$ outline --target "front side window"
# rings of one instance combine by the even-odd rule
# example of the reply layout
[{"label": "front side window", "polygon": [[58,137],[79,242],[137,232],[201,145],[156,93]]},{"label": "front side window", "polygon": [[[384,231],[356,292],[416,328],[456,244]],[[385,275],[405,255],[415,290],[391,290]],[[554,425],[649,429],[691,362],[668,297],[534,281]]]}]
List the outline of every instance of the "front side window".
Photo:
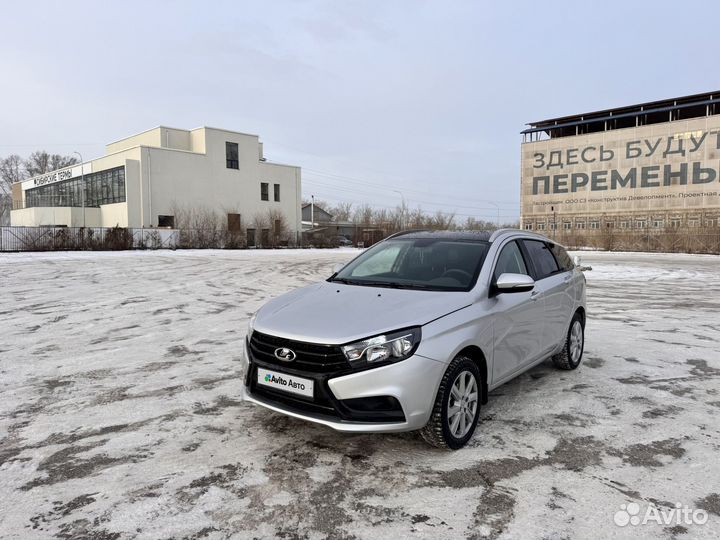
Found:
[{"label": "front side window", "polygon": [[352,285],[444,291],[469,291],[475,283],[489,246],[487,242],[438,238],[398,238],[381,242],[366,251],[333,276],[330,280]]},{"label": "front side window", "polygon": [[268,183],[262,182],[261,185],[261,200],[264,201],[268,201],[269,199],[268,193],[269,185]]},{"label": "front side window", "polygon": [[528,252],[535,268],[535,279],[539,280],[549,276],[559,271],[559,267],[553,255],[547,245],[543,241],[529,240],[522,240]]},{"label": "front side window", "polygon": [[556,260],[561,270],[565,271],[569,271],[573,270],[575,266],[571,258],[565,249],[561,246],[557,244],[551,244],[550,249]]},{"label": "front side window", "polygon": [[226,167],[230,169],[239,169],[239,158],[238,143],[226,142]]},{"label": "front side window", "polygon": [[521,252],[516,242],[513,241],[503,247],[497,261],[495,271],[493,276],[495,282],[504,273],[522,274],[529,275]]}]

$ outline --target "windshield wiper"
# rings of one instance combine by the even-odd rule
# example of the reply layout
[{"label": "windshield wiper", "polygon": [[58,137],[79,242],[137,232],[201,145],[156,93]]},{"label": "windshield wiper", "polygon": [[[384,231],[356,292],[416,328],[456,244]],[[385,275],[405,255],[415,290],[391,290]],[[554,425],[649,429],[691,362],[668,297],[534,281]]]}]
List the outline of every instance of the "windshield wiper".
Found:
[{"label": "windshield wiper", "polygon": [[391,288],[398,289],[427,289],[431,288],[429,285],[416,283],[404,283],[370,280],[365,280],[342,278],[332,278],[327,281],[334,282],[338,282],[349,285]]},{"label": "windshield wiper", "polygon": [[415,283],[409,283],[383,282],[385,286],[392,288],[403,289],[427,289],[431,287],[425,284]]},{"label": "windshield wiper", "polygon": [[328,281],[333,282],[339,282],[344,284],[353,285],[361,285],[365,283],[365,282],[358,280],[354,280],[346,278],[341,278],[333,277],[328,280]]}]

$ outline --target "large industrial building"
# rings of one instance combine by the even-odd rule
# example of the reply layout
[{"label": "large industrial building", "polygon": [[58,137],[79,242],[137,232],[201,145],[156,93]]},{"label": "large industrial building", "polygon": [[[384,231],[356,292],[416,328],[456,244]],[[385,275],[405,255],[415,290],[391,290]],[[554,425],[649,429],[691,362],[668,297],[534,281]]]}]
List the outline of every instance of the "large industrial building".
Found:
[{"label": "large industrial building", "polygon": [[227,219],[227,228],[246,234],[248,244],[261,243],[261,238],[271,235],[278,219],[282,216],[288,235],[297,235],[301,229],[301,172],[299,167],[267,162],[263,155],[263,146],[258,136],[220,129],[204,127],[191,130],[158,127],[106,145],[106,156],[13,184],[11,222],[15,226],[130,227],[180,227],[177,214],[192,215],[210,211]]},{"label": "large industrial building", "polygon": [[720,218],[720,91],[718,91],[533,122],[523,131],[521,189],[521,220],[523,228],[556,235],[586,234],[589,238],[598,233],[643,232],[648,236],[657,233],[667,234],[677,229],[698,231],[718,227]]}]

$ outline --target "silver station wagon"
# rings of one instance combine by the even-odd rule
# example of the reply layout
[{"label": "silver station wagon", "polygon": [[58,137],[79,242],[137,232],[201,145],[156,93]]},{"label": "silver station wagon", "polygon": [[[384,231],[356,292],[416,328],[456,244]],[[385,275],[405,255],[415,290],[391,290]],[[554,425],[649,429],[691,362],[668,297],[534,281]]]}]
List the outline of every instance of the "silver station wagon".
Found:
[{"label": "silver station wagon", "polygon": [[245,343],[245,399],[278,412],[348,432],[395,432],[419,430],[425,440],[434,445],[454,449],[462,447],[472,436],[478,421],[481,405],[487,403],[489,392],[549,357],[559,369],[573,370],[582,362],[586,314],[584,274],[573,262],[563,247],[542,236],[517,230],[501,230],[494,232],[401,232],[367,249],[325,281],[289,292],[267,303],[251,318]]}]

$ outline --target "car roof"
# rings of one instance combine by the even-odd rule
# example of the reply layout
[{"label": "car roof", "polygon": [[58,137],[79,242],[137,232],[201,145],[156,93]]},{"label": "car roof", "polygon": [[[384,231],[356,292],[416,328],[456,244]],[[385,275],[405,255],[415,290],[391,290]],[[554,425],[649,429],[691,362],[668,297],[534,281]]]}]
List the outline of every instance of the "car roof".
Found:
[{"label": "car roof", "polygon": [[412,230],[410,231],[404,231],[393,235],[387,238],[390,239],[400,238],[407,239],[442,239],[453,240],[480,241],[489,242],[492,233],[488,231],[464,230]]},{"label": "car roof", "polygon": [[510,238],[521,238],[538,240],[558,244],[554,240],[534,232],[518,229],[506,228],[493,231],[465,230],[417,230],[403,231],[390,236],[386,239],[402,238],[413,239],[441,239],[467,241],[472,241],[493,242]]}]

